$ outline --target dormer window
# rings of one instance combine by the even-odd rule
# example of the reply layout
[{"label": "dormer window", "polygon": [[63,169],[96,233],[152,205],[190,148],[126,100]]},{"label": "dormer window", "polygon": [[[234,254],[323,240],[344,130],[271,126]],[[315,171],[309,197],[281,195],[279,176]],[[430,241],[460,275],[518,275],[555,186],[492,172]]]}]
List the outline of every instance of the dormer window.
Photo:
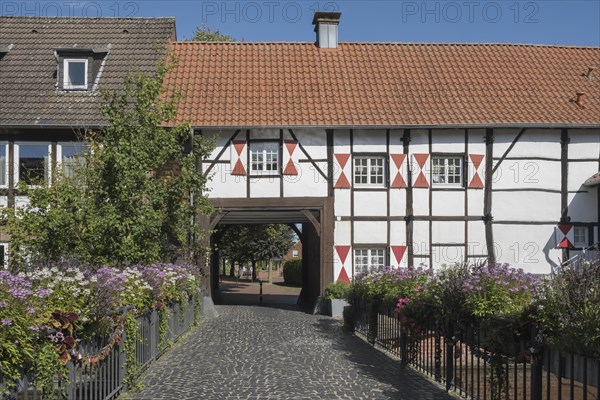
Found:
[{"label": "dormer window", "polygon": [[63,59],[63,90],[87,90],[88,86],[88,59]]}]

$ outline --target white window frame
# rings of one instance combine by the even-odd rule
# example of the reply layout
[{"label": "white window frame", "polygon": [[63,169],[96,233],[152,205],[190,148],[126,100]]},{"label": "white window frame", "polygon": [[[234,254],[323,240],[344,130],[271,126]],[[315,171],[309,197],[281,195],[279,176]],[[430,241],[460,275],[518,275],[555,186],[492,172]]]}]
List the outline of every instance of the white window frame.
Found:
[{"label": "white window frame", "polygon": [[292,257],[295,258],[299,257],[299,251],[297,250],[292,250]]},{"label": "white window frame", "polygon": [[[464,187],[465,157],[461,154],[455,154],[437,155],[433,154],[431,158],[431,181],[432,185],[436,186],[449,187],[454,187],[459,188]],[[448,184],[448,163],[449,159],[459,159],[460,172],[459,181],[458,183],[454,182]],[[444,177],[445,182],[435,182],[434,176],[435,172],[434,160],[440,160],[444,160]]]},{"label": "white window frame", "polygon": [[[46,168],[48,168],[48,175],[46,184],[50,185],[52,178],[52,144],[47,142],[19,142],[14,144],[13,148],[14,150],[14,181],[15,187],[20,180],[20,150],[21,146],[30,146],[28,145],[42,146],[47,145],[48,151],[48,158]],[[40,185],[27,185],[30,187],[40,187]]]},{"label": "white window frame", "polygon": [[[63,61],[63,90],[88,90],[88,58],[65,58]],[[69,74],[69,63],[84,63],[84,85],[73,85],[70,83],[68,78]]]},{"label": "white window frame", "polygon": [[[587,248],[589,245],[589,231],[587,226],[574,226],[573,229],[573,238],[574,244],[573,242],[574,247],[579,248]],[[583,240],[578,240],[578,236],[583,236]]]},{"label": "white window frame", "polygon": [[[265,175],[267,176],[280,175],[281,165],[281,161],[280,146],[279,142],[272,141],[264,142],[251,142],[249,144],[250,161],[249,159],[250,169],[250,175],[259,176]],[[273,163],[273,161],[267,163],[267,155],[276,154],[276,170],[270,170],[266,169],[268,165]],[[254,156],[259,154],[263,157],[261,161],[254,161]],[[263,147],[259,152],[256,147]],[[267,147],[273,147],[275,151],[271,151],[274,150]]]},{"label": "white window frame", "polygon": [[[384,247],[359,247],[354,249],[353,253],[354,269],[354,273],[356,274],[380,272],[382,270],[386,267],[387,259],[387,249]],[[374,252],[377,252],[376,256],[384,258],[382,264],[375,267],[373,262]],[[367,264],[365,267],[362,262],[357,262],[357,257],[365,257],[366,254],[367,260]]]},{"label": "white window frame", "polygon": [[0,147],[4,148],[5,150],[5,159],[4,164],[5,170],[4,177],[4,184],[0,184],[0,188],[8,188],[9,176],[9,146],[7,142],[0,142]]},{"label": "white window frame", "polygon": [[[359,156],[353,156],[353,179],[355,187],[385,187],[386,183],[386,166],[385,157],[377,155],[363,155]],[[366,160],[368,165],[366,165],[367,171],[366,177],[367,179],[367,183],[361,182],[357,182],[357,178],[360,176],[365,176],[362,174],[357,174],[357,162],[362,162]],[[382,165],[376,165],[377,168],[381,168],[381,174],[373,174],[372,172],[373,164],[375,160],[380,161]],[[381,177],[381,182],[371,182],[373,177]],[[363,168],[362,164],[360,167]]]},{"label": "white window frame", "polygon": [[61,142],[57,143],[57,158],[56,156],[57,161],[56,166],[57,170],[60,170],[64,175],[63,164],[63,146],[67,147],[69,146],[78,145],[86,149],[87,151],[87,146],[86,142],[76,141],[73,141],[69,142]]}]

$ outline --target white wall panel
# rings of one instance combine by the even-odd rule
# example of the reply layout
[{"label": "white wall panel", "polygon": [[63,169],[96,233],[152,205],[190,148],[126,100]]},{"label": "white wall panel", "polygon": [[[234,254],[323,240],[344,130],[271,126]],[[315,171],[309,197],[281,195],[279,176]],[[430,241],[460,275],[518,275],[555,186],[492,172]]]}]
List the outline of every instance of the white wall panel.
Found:
[{"label": "white wall panel", "polygon": [[15,208],[22,208],[28,206],[30,203],[30,199],[26,196],[15,196]]},{"label": "white wall panel", "polygon": [[380,129],[375,130],[367,129],[355,129],[353,132],[353,151],[356,153],[373,153],[377,152],[381,153],[386,151],[386,130]]},{"label": "white wall panel", "polygon": [[406,189],[390,189],[390,216],[404,216],[406,213]]},{"label": "white wall panel", "polygon": [[569,147],[569,159],[599,158],[600,154],[600,129],[590,129],[586,130],[582,129],[569,129],[568,133],[570,138]]},{"label": "white wall panel", "polygon": [[6,196],[0,196],[0,208],[7,207],[8,205],[8,197]]},{"label": "white wall panel", "polygon": [[354,216],[387,216],[387,192],[383,191],[354,191]]},{"label": "white wall panel", "polygon": [[280,129],[252,129],[250,130],[250,134],[249,136],[251,140],[254,139],[277,139],[277,141],[280,137]]},{"label": "white wall panel", "polygon": [[391,221],[390,226],[390,245],[406,245],[406,223],[403,221]]},{"label": "white wall panel", "polygon": [[402,139],[404,134],[403,130],[391,130],[390,133],[390,153],[393,154],[399,154],[403,153],[404,150],[403,143]]},{"label": "white wall panel", "polygon": [[444,153],[465,153],[465,129],[434,129],[432,132],[432,152],[437,153],[443,152]]},{"label": "white wall panel", "polygon": [[[429,254],[429,222],[425,221],[413,221],[413,237],[414,255],[425,255]],[[418,260],[416,258],[414,263],[418,264]]]},{"label": "white wall panel", "polygon": [[483,221],[468,221],[468,235],[467,242],[469,251],[469,255],[483,255],[487,254],[486,240],[485,233],[485,226]]},{"label": "white wall panel", "polygon": [[468,153],[473,154],[485,154],[485,138],[486,134],[485,129],[469,129],[469,134]]},{"label": "white wall panel", "polygon": [[473,216],[483,216],[484,196],[484,190],[468,190],[468,215]]},{"label": "white wall panel", "polygon": [[464,191],[432,191],[432,211],[433,215],[444,216],[464,216],[465,212],[465,195]]},{"label": "white wall panel", "polygon": [[351,190],[337,189],[333,191],[335,195],[334,202],[334,212],[335,216],[351,216]]},{"label": "white wall panel", "polygon": [[350,130],[334,130],[334,153],[350,153]]},{"label": "white wall panel", "polygon": [[350,245],[352,241],[351,238],[351,221],[335,221],[334,239],[335,245]]},{"label": "white wall panel", "polygon": [[209,176],[209,180],[207,183],[207,188],[209,191],[208,196],[212,198],[237,198],[246,197],[246,176],[232,175],[231,176],[229,163],[225,164],[216,164],[211,171]]},{"label": "white wall panel", "polygon": [[448,267],[458,263],[462,263],[465,262],[465,250],[464,246],[454,246],[438,247],[434,246],[432,249],[433,269],[439,269],[443,267]]},{"label": "white wall panel", "polygon": [[465,223],[461,221],[432,221],[432,243],[465,243],[464,230]]},{"label": "white wall panel", "polygon": [[593,162],[570,162],[568,168],[568,190],[570,191],[583,190],[587,188],[582,186],[585,181],[593,175],[598,172],[598,161]]},{"label": "white wall panel", "polygon": [[[297,166],[298,175],[283,175],[284,185],[284,197],[323,197],[327,196],[327,181],[320,175],[318,171],[312,163],[299,163]],[[326,175],[327,172],[323,168],[327,163],[317,163],[317,164]]]},{"label": "white wall panel", "polygon": [[354,221],[354,243],[359,244],[378,244],[387,243],[387,221]]},{"label": "white wall panel", "polygon": [[[510,152],[509,157],[543,157],[560,158],[561,151],[560,142],[561,131],[558,129],[527,129]],[[511,144],[520,130],[515,128],[505,129],[494,129],[494,157],[501,157]]]},{"label": "white wall panel", "polygon": [[263,198],[280,197],[280,179],[282,178],[276,177],[268,178],[250,178],[250,197],[255,198]]},{"label": "white wall panel", "polygon": [[[209,141],[215,140],[215,146],[208,157],[208,159],[214,160],[230,138],[231,138],[235,131],[236,130],[202,130],[202,137]],[[246,140],[246,135],[245,131],[240,131],[235,140]],[[221,158],[221,160],[229,161],[230,156],[228,151],[226,151]]]},{"label": "white wall panel", "polygon": [[[327,159],[327,138],[325,129],[292,129],[296,137],[311,158],[316,159]],[[293,139],[291,135],[287,129],[284,129],[284,139],[289,140]],[[300,149],[296,149],[299,154],[299,159],[306,159],[306,157]]]},{"label": "white wall panel", "polygon": [[551,272],[551,265],[558,265],[561,255],[561,251],[556,249],[555,230],[555,225],[499,225],[497,223],[494,227],[494,238],[496,245],[496,256],[498,261],[508,263],[512,266],[522,268],[527,272],[539,274],[546,274]]},{"label": "white wall panel", "polygon": [[597,190],[595,187],[589,188],[584,187],[585,193],[569,193],[568,198],[568,215],[571,219],[572,222],[598,222],[598,207]]},{"label": "white wall panel", "polygon": [[512,160],[508,159],[503,161],[494,176],[493,185],[493,189],[541,189],[560,190],[561,186],[561,165],[560,161],[524,160]]},{"label": "white wall panel", "polygon": [[415,215],[429,215],[429,189],[413,189],[413,211]]},{"label": "white wall panel", "polygon": [[505,220],[512,221],[555,221],[559,219],[561,214],[560,205],[561,204],[560,193],[534,192],[529,191],[525,192],[493,192],[493,209],[492,214],[497,221]]}]

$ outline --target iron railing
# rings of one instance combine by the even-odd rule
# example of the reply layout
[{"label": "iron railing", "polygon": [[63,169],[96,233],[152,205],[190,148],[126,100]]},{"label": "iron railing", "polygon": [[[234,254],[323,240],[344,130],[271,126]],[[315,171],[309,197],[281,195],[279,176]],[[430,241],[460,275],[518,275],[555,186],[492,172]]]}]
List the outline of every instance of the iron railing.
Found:
[{"label": "iron railing", "polygon": [[540,344],[537,340],[537,329],[530,325],[522,325],[516,321],[498,318],[483,320],[443,321],[433,317],[421,319],[419,324],[397,317],[394,306],[377,299],[366,300],[352,300],[355,331],[369,342],[382,348],[399,358],[400,362],[429,376],[463,398],[477,400],[600,400],[600,359],[562,353]]},{"label": "iron railing", "polygon": [[[110,338],[83,341],[77,344],[77,349],[81,359],[67,362],[68,381],[62,382],[57,378],[55,382],[56,393],[67,400],[110,400],[116,398],[119,393],[127,390],[124,380],[126,374],[125,365],[126,355],[124,350],[125,332],[120,332],[120,340],[112,347],[106,351]],[[165,335],[165,340],[160,340],[160,314],[155,310],[147,314],[136,317],[140,340],[136,340],[135,353],[137,364],[141,372],[145,369],[162,354],[168,349],[170,344],[174,342],[199,320],[202,308],[202,302],[197,303],[191,298],[184,308],[180,303],[168,307],[168,329]],[[18,384],[2,397],[3,400],[41,400],[45,397],[37,386],[32,371],[23,374]],[[2,381],[0,375],[0,388],[2,388]]]}]

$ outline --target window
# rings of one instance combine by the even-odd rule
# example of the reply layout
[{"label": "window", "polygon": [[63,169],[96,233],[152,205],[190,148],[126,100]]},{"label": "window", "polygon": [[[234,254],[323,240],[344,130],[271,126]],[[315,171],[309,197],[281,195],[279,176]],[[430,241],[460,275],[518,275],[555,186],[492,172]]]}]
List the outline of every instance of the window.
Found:
[{"label": "window", "polygon": [[63,59],[63,89],[70,90],[86,90],[88,85],[88,59]]},{"label": "window", "polygon": [[462,186],[463,157],[457,156],[448,157],[446,156],[434,156],[432,159],[432,182],[435,184],[460,185]]},{"label": "window", "polygon": [[279,173],[279,143],[253,143],[250,145],[251,159],[251,171],[258,174],[274,175]]},{"label": "window", "polygon": [[384,161],[383,157],[354,157],[354,183],[357,185],[365,185],[384,186]]},{"label": "window", "polygon": [[380,271],[385,267],[385,248],[373,248],[371,249],[354,249],[354,264],[355,274],[364,273],[368,274]]},{"label": "window", "polygon": [[574,229],[574,247],[579,248],[585,248],[589,246],[588,241],[588,228],[584,226],[575,226]]},{"label": "window", "polygon": [[8,184],[8,145],[5,143],[0,143],[0,187],[6,187]]},{"label": "window", "polygon": [[39,185],[49,182],[50,171],[49,148],[49,144],[18,144],[18,151],[19,158],[18,165],[18,180],[24,182],[29,185]]},{"label": "window", "polygon": [[71,143],[65,143],[60,145],[61,153],[61,163],[63,174],[67,177],[73,178],[76,171],[83,168],[85,165],[85,152],[86,148],[84,143],[79,143],[73,142]]},{"label": "window", "polygon": [[293,250],[292,253],[292,257],[296,258],[296,256],[297,258],[299,254],[298,250]]}]

